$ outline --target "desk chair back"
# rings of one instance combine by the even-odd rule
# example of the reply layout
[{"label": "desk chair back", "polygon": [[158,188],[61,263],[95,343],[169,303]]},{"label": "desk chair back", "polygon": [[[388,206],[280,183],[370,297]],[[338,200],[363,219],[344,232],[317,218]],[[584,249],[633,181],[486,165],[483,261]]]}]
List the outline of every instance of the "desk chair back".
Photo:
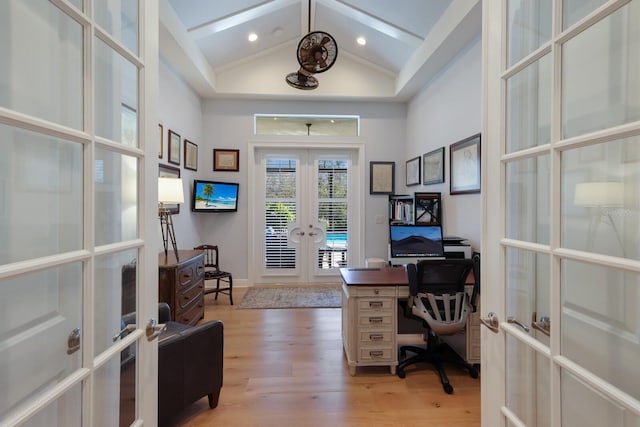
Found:
[{"label": "desk chair back", "polygon": [[[232,275],[230,272],[222,271],[219,266],[219,250],[217,245],[201,245],[194,248],[194,250],[202,250],[204,253],[204,261],[205,271],[204,275],[205,285],[205,294],[211,293],[215,293],[215,300],[217,300],[220,293],[228,295],[230,299],[230,304],[233,305],[232,291],[233,283]],[[216,288],[206,288],[206,281],[212,281],[216,281]],[[221,287],[221,282],[224,284]]]}]

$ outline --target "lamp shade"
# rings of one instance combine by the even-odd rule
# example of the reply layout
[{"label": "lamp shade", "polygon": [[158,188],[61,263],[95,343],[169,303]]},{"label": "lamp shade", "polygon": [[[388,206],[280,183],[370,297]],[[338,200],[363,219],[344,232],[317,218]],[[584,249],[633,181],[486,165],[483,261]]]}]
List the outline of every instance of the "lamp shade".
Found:
[{"label": "lamp shade", "polygon": [[615,207],[619,207],[624,205],[624,188],[622,182],[587,182],[577,184],[575,189],[574,204],[578,206]]},{"label": "lamp shade", "polygon": [[158,201],[162,203],[180,204],[184,203],[184,197],[182,180],[180,178],[160,177],[158,180]]}]

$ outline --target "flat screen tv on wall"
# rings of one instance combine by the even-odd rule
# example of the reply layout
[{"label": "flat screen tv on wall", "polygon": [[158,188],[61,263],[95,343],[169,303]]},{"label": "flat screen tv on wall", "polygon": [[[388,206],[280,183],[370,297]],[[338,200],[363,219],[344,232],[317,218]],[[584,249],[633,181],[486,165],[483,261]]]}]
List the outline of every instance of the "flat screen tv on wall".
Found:
[{"label": "flat screen tv on wall", "polygon": [[216,181],[194,180],[192,198],[192,212],[237,212],[238,196],[239,183],[232,183]]}]

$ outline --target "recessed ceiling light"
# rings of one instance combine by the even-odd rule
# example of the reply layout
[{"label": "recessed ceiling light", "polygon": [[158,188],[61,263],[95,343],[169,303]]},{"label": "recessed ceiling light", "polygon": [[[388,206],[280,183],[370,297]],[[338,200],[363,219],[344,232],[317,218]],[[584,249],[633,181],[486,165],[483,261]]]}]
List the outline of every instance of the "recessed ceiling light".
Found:
[{"label": "recessed ceiling light", "polygon": [[356,40],[358,44],[363,46],[366,45],[366,39],[363,37],[358,37],[357,40]]},{"label": "recessed ceiling light", "polygon": [[250,33],[252,34],[249,34],[248,39],[251,42],[253,42],[257,40],[258,39],[258,35],[254,33]]}]

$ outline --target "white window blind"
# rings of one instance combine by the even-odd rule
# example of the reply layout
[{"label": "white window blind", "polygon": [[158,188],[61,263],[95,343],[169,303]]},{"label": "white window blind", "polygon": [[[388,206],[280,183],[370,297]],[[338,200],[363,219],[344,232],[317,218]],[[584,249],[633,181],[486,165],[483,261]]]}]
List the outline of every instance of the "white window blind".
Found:
[{"label": "white window blind", "polygon": [[268,159],[266,163],[265,196],[265,269],[281,269],[285,268],[292,269],[296,267],[296,249],[287,245],[288,235],[288,225],[296,220],[297,210],[297,204],[296,185],[298,177],[298,164],[296,160],[290,159]]},{"label": "white window blind", "polygon": [[348,193],[348,162],[344,160],[319,160],[317,173],[318,179],[317,197],[318,203],[318,223],[324,224],[326,228],[326,246],[318,251],[318,267],[322,269],[338,268],[347,266],[348,252],[348,223],[347,219],[348,205],[347,199]]}]

